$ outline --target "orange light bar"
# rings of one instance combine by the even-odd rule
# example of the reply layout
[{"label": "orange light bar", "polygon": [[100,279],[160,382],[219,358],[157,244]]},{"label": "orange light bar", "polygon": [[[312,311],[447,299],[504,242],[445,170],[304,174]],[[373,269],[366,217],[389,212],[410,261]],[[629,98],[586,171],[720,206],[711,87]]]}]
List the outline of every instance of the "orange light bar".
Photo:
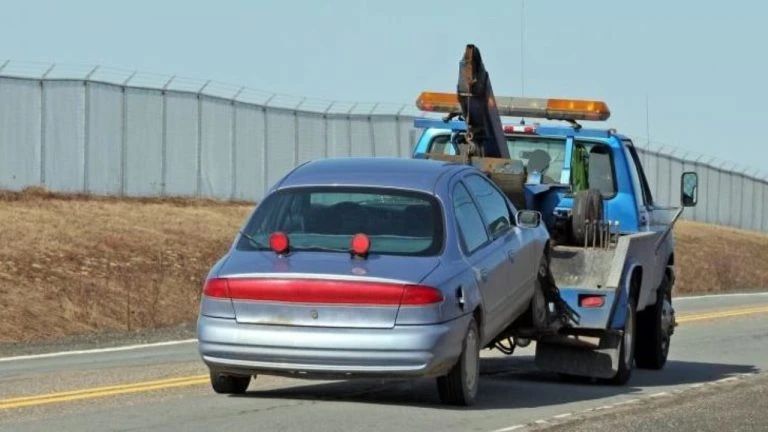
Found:
[{"label": "orange light bar", "polygon": [[423,111],[434,112],[441,112],[448,113],[461,112],[461,108],[459,103],[458,96],[454,93],[428,92],[422,92],[417,99],[416,106]]},{"label": "orange light bar", "polygon": [[547,111],[551,118],[569,119],[578,120],[596,120],[594,121],[606,120],[610,115],[610,111],[606,103],[601,101],[583,100],[557,99],[549,99],[547,103]]},{"label": "orange light bar", "polygon": [[[604,101],[590,100],[529,98],[517,97],[495,97],[499,116],[542,118],[553,120],[573,120],[604,121],[610,117],[610,110]],[[416,102],[417,107],[423,111],[449,113],[462,112],[456,93],[422,92]]]}]

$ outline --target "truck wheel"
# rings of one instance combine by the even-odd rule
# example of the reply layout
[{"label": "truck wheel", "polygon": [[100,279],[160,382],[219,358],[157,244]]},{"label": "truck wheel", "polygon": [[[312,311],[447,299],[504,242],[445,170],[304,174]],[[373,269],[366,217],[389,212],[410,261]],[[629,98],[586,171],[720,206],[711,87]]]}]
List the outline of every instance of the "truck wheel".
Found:
[{"label": "truck wheel", "polygon": [[448,374],[437,378],[438,391],[440,399],[443,404],[451,405],[470,406],[474,404],[478,390],[480,366],[479,351],[480,353],[480,344],[478,327],[474,319],[471,319],[467,333],[464,340],[462,352],[459,359]]},{"label": "truck wheel", "polygon": [[636,309],[634,299],[629,298],[626,308],[626,317],[623,335],[620,342],[618,370],[615,376],[607,380],[609,384],[618,385],[625,385],[629,380],[632,373],[634,361],[636,326]]},{"label": "truck wheel", "polygon": [[574,244],[583,246],[587,235],[587,221],[603,220],[603,202],[602,195],[598,189],[590,189],[585,191],[581,191],[575,194],[572,211],[571,228],[571,237]]},{"label": "truck wheel", "polygon": [[671,291],[669,275],[665,273],[662,283],[658,290],[656,303],[638,314],[638,331],[637,350],[635,354],[635,360],[638,368],[661,370],[667,361],[671,339],[672,326],[671,307]]},{"label": "truck wheel", "polygon": [[250,384],[251,376],[239,376],[223,374],[211,371],[210,374],[210,379],[213,390],[217,393],[222,394],[244,394]]}]

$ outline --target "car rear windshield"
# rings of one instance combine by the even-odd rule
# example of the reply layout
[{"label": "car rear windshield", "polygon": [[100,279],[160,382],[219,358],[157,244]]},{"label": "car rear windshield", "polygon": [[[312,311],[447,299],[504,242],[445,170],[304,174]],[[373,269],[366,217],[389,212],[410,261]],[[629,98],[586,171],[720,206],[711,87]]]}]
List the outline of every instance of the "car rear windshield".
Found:
[{"label": "car rear windshield", "polygon": [[278,231],[287,234],[292,250],[336,251],[348,253],[352,237],[360,232],[366,234],[371,240],[370,253],[388,255],[429,256],[438,254],[443,244],[443,221],[440,203],[432,196],[424,193],[383,188],[331,187],[303,187],[281,190],[267,197],[256,210],[243,231],[249,236],[242,236],[236,247],[241,250],[268,250],[269,235]]}]

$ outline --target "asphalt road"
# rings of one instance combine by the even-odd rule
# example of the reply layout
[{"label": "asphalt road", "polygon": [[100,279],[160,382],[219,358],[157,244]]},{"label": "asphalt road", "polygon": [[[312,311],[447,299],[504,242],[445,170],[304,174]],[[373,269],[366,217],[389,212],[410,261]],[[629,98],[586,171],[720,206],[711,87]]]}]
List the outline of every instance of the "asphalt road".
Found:
[{"label": "asphalt road", "polygon": [[[532,346],[506,358],[493,351],[484,353],[481,393],[476,406],[470,409],[445,408],[438,403],[434,381],[381,382],[376,380],[327,382],[261,377],[254,381],[245,397],[215,395],[208,385],[206,371],[198,357],[195,344],[190,342],[126,350],[0,360],[0,430],[26,431],[139,430],[168,431],[248,430],[281,431],[327,430],[338,431],[505,431],[547,428],[575,430],[606,430],[620,426],[623,430],[765,430],[768,423],[768,379],[760,374],[768,371],[768,294],[727,297],[695,298],[675,301],[679,322],[667,367],[661,371],[637,370],[628,386],[616,387],[586,383],[563,384],[554,377],[535,371],[532,360]],[[632,429],[622,422],[626,417],[618,413],[630,414]]]}]

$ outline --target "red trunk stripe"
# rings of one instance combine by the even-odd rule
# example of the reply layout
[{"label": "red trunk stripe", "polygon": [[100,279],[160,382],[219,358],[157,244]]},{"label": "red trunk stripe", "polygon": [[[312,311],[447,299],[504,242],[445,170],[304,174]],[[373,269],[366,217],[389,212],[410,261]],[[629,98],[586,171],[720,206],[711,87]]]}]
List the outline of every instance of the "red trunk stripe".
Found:
[{"label": "red trunk stripe", "polygon": [[[401,304],[408,305],[425,305],[437,303],[443,300],[440,291],[431,287],[373,282],[347,281],[312,279],[289,279],[231,278],[221,285],[228,286],[228,294],[232,299],[241,300],[267,301],[297,303],[343,304],[352,305],[386,305],[397,306]],[[218,286],[220,282],[208,281],[208,286]],[[215,291],[221,296],[226,290],[220,289]]]}]

